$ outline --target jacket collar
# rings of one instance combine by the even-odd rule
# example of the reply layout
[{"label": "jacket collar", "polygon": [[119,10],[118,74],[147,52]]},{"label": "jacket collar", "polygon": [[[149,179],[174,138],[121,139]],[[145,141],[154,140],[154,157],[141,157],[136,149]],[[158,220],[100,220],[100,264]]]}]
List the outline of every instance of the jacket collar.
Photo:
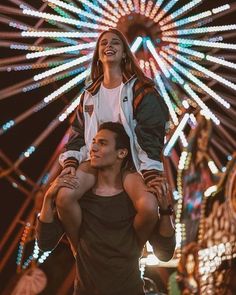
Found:
[{"label": "jacket collar", "polygon": [[[85,89],[86,91],[91,92],[89,93],[93,96],[97,93],[100,88],[104,76],[102,75],[99,77],[94,81],[89,84]],[[124,84],[128,83],[131,80],[135,77],[136,77],[135,73],[134,75],[126,75],[123,72],[122,77],[123,75],[123,79],[122,79]]]}]

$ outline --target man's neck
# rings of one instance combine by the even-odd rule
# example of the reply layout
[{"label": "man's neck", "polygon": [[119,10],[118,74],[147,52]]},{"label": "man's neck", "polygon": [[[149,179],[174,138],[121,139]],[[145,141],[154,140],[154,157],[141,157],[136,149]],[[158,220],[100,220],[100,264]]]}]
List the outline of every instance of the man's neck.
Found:
[{"label": "man's neck", "polygon": [[93,189],[93,192],[98,195],[103,196],[110,196],[115,195],[123,191],[122,175],[121,174],[120,169],[117,171],[113,169],[99,169],[98,174],[97,181]]},{"label": "man's neck", "polygon": [[119,86],[122,82],[122,73],[120,67],[113,66],[111,67],[108,66],[104,67],[104,74],[103,85],[107,88],[114,88]]}]

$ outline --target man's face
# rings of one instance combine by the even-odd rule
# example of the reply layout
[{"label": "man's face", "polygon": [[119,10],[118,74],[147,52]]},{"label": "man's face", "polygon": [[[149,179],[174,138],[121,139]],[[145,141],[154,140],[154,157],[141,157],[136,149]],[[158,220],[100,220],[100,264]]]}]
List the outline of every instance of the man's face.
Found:
[{"label": "man's face", "polygon": [[90,152],[91,162],[91,166],[95,168],[107,168],[112,166],[117,165],[120,160],[119,156],[122,150],[121,149],[117,150],[115,149],[116,143],[115,138],[116,134],[109,130],[103,129],[104,130],[100,130],[94,138],[91,147]]}]

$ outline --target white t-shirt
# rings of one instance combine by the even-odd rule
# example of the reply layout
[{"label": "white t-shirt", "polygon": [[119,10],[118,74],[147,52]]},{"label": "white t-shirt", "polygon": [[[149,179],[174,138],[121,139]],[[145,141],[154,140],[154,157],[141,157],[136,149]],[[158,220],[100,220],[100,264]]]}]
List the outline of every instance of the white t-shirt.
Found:
[{"label": "white t-shirt", "polygon": [[99,123],[99,125],[105,122],[111,121],[112,122],[120,122],[121,124],[120,114],[120,110],[119,112],[120,106],[120,100],[119,102],[120,93],[123,83],[121,83],[118,87],[110,89],[104,87],[103,83],[102,83],[99,90],[98,115],[97,113],[97,115]]}]

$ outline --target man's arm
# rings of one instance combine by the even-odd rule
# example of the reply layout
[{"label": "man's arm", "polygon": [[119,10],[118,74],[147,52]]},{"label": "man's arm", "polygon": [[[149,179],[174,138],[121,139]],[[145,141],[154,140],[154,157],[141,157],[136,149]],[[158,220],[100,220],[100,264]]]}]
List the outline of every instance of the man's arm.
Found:
[{"label": "man's arm", "polygon": [[64,230],[56,212],[54,202],[56,196],[58,192],[61,187],[74,188],[78,186],[77,180],[74,176],[66,175],[62,177],[61,176],[57,177],[51,185],[45,195],[42,207],[36,226],[36,237],[39,247],[43,251],[49,251],[54,249],[57,245],[64,234]]},{"label": "man's arm", "polygon": [[176,244],[175,231],[172,218],[173,210],[170,206],[171,202],[170,192],[165,177],[160,176],[149,182],[148,186],[150,192],[154,193],[157,199],[159,207],[159,220],[149,240],[153,248],[155,254],[159,259],[163,261],[167,261],[171,259],[174,253],[175,248]]},{"label": "man's arm", "polygon": [[39,216],[37,221],[36,228],[36,237],[38,244],[39,248],[43,251],[50,251],[54,249],[57,245],[63,236],[64,235],[64,231],[60,221],[59,220],[55,215],[52,222],[48,223],[41,221]]},{"label": "man's arm", "polygon": [[149,241],[153,248],[154,253],[160,260],[165,261],[169,261],[173,256],[175,250],[176,242],[175,233],[174,228],[169,226],[170,222],[169,220],[169,216],[162,216],[164,217],[160,217],[160,219],[159,223],[155,228],[149,240]]}]

